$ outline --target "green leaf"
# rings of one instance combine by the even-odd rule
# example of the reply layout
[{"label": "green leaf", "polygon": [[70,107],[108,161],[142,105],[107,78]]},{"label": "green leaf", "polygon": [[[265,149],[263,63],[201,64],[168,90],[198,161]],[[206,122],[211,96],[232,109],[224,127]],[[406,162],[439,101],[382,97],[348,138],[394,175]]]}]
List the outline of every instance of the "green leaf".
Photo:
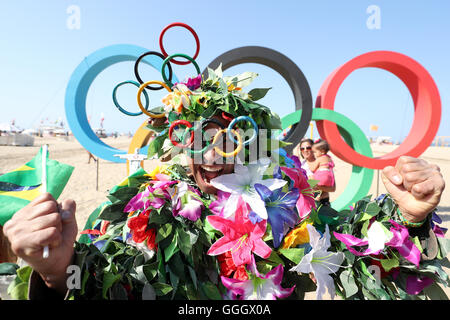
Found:
[{"label": "green leaf", "polygon": [[167,137],[167,134],[162,134],[153,139],[149,144],[148,149],[148,158],[152,158],[155,155],[159,155],[159,154],[161,151],[164,143]]},{"label": "green leaf", "polygon": [[177,237],[173,237],[173,239],[170,245],[164,249],[165,262],[168,262],[173,255],[174,254],[179,251],[179,248],[177,246]]},{"label": "green leaf", "polygon": [[159,262],[153,262],[153,263],[146,265],[143,266],[143,272],[148,282],[150,282],[157,274],[158,270],[157,270]]},{"label": "green leaf", "polygon": [[172,286],[169,285],[165,283],[157,282],[155,283],[152,284],[152,285],[155,290],[156,295],[161,296],[163,296],[167,294],[173,290]]},{"label": "green leaf", "polygon": [[357,293],[358,291],[358,286],[356,285],[352,270],[348,269],[341,272],[339,278],[341,281],[342,286],[344,287],[345,293],[345,297],[348,298]]},{"label": "green leaf", "polygon": [[198,238],[198,233],[196,236],[193,232],[183,230],[183,228],[178,228],[177,231],[177,238],[179,247],[182,252],[187,255],[190,253],[193,244],[195,244],[195,243]]},{"label": "green leaf", "polygon": [[267,259],[268,262],[274,264],[272,265],[277,265],[282,264],[284,267],[284,263],[283,261],[278,255],[275,251],[272,251],[270,255]]},{"label": "green leaf", "polygon": [[19,267],[18,265],[13,263],[9,263],[5,262],[6,263],[0,263],[0,275],[16,275],[16,270],[20,268]]},{"label": "green leaf", "polygon": [[162,240],[166,238],[171,234],[172,230],[172,224],[168,223],[158,228],[158,231],[155,239],[155,243],[157,243]]},{"label": "green leaf", "polygon": [[222,297],[219,290],[218,290],[217,286],[210,282],[205,282],[207,283],[201,283],[201,288],[206,296],[210,299],[215,300],[222,300]]},{"label": "green leaf", "polygon": [[423,249],[420,242],[419,238],[417,236],[413,238],[412,237],[412,242],[413,242],[422,254],[423,250]]},{"label": "green leaf", "polygon": [[12,288],[10,292],[9,290],[9,294],[13,300],[27,300],[28,298],[28,283],[22,282]]},{"label": "green leaf", "polygon": [[149,216],[148,224],[153,224],[162,225],[169,222],[171,219],[172,218],[163,211],[159,212],[155,210],[153,210]]},{"label": "green leaf", "polygon": [[113,284],[119,280],[120,280],[121,276],[120,274],[114,274],[110,272],[105,272],[103,275],[102,298],[107,299],[107,295],[106,295],[109,288],[111,288]]},{"label": "green leaf", "polygon": [[189,273],[195,288],[197,291],[198,287],[197,282],[198,282],[197,277],[195,271],[192,267],[188,266]]},{"label": "green leaf", "polygon": [[435,282],[430,285],[431,286],[426,287],[423,291],[427,297],[428,296],[431,300],[449,300],[448,296],[447,295],[443,289]]},{"label": "green leaf", "polygon": [[361,260],[360,259],[360,263],[361,269],[364,275],[368,276],[368,277],[374,281],[376,281],[376,280],[373,275],[369,272],[365,263]]},{"label": "green leaf", "polygon": [[384,259],[380,260],[382,266],[385,271],[388,272],[393,268],[398,267],[399,265],[399,261],[397,258],[393,258],[391,259]]},{"label": "green leaf", "polygon": [[116,203],[113,201],[117,200],[122,201],[127,201],[127,202],[137,194],[139,190],[137,187],[123,187],[115,190],[114,192],[110,193],[107,197],[111,202]]},{"label": "green leaf", "polygon": [[304,248],[291,248],[289,249],[279,249],[279,252],[288,259],[296,264],[300,263],[300,262],[304,255]]},{"label": "green leaf", "polygon": [[249,96],[252,101],[256,101],[263,98],[271,88],[257,88],[250,90],[248,93]]},{"label": "green leaf", "polygon": [[18,269],[17,270],[17,275],[19,279],[23,282],[28,282],[29,280],[30,274],[31,276],[32,268],[29,266],[25,266]]},{"label": "green leaf", "polygon": [[442,257],[445,258],[450,252],[450,239],[439,237],[437,237],[438,242]]}]

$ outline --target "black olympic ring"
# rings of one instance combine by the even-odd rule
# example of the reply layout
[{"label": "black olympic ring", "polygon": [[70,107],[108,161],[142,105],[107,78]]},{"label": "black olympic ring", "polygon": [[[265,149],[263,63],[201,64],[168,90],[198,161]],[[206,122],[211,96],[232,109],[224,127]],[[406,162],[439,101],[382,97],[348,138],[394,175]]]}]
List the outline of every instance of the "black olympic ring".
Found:
[{"label": "black olympic ring", "polygon": [[[136,61],[134,67],[134,73],[136,78],[138,82],[142,85],[144,82],[141,78],[138,71],[138,66],[140,62],[145,56],[150,55],[155,55],[159,57],[164,61],[166,57],[162,54],[156,51],[149,51],[139,56],[139,57]],[[172,68],[169,61],[167,63],[169,73],[169,77],[168,80],[171,81],[172,79],[173,71],[172,73]],[[146,86],[146,89],[153,90],[158,90],[163,89],[163,86],[152,87],[150,85]]]},{"label": "black olympic ring", "polygon": [[[286,152],[291,153],[297,142],[304,137],[309,127],[310,122],[312,118],[312,97],[310,87],[303,73],[295,63],[287,57],[279,52],[265,47],[255,46],[246,46],[237,48],[227,51],[216,58],[207,66],[215,70],[222,62],[222,70],[225,70],[236,65],[246,63],[256,63],[264,65],[278,72],[288,83],[293,93],[295,102],[295,110],[302,110],[301,118],[299,122],[293,125],[283,140],[292,144],[285,147]],[[207,77],[207,67],[203,72],[204,77]]]}]

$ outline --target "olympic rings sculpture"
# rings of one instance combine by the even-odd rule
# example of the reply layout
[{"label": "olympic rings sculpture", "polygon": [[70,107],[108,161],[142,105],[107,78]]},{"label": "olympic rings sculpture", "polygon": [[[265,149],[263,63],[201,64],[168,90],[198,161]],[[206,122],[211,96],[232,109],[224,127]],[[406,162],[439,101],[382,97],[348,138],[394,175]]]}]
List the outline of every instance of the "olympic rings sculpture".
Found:
[{"label": "olympic rings sculpture", "polygon": [[[312,119],[316,121],[319,135],[329,143],[331,151],[342,160],[353,165],[352,173],[349,184],[342,195],[331,204],[335,209],[341,210],[367,194],[373,178],[373,169],[381,169],[389,165],[394,165],[400,156],[405,155],[417,157],[424,152],[431,143],[439,127],[441,116],[441,102],[438,89],[433,79],[424,67],[408,56],[393,51],[374,51],[360,55],[339,67],[330,74],[321,86],[313,109],[310,87],[307,80],[297,65],[284,55],[272,49],[254,46],[236,48],[226,52],[213,60],[207,67],[216,68],[222,62],[222,70],[244,63],[257,63],[265,65],[277,71],[288,83],[294,95],[296,111],[282,118],[283,129],[291,127],[284,140],[293,144],[284,149],[289,153],[305,134]],[[114,45],[99,50],[88,56],[75,70],[67,86],[65,101],[66,114],[70,128],[77,139],[92,154],[112,162],[126,162],[112,155],[127,153],[106,145],[95,135],[88,123],[86,115],[86,97],[90,84],[99,73],[111,65],[123,61],[135,60],[135,74],[139,84],[137,99],[141,112],[153,118],[163,117],[165,113],[156,113],[148,110],[148,98],[144,89],[154,90],[165,89],[170,92],[172,83],[179,81],[173,73],[169,62],[182,65],[193,63],[199,75],[201,71],[195,61],[198,55],[200,46],[197,34],[191,27],[182,23],[174,23],[167,26],[160,35],[159,42],[162,54],[131,45]],[[407,138],[396,150],[381,157],[374,158],[367,139],[359,127],[350,120],[334,110],[334,103],[338,90],[347,76],[354,71],[366,67],[380,68],[396,75],[407,87],[413,98],[415,108],[413,125]],[[218,131],[211,144],[220,155],[227,157],[235,156],[243,146],[252,142],[258,134],[257,124],[249,117],[231,119],[230,126]],[[175,26],[180,26],[189,30],[194,36],[197,46],[196,51],[192,58],[184,54],[176,54],[168,55],[163,46],[163,36],[166,31]],[[143,82],[137,71],[138,65],[141,61],[148,64],[161,71],[164,82],[154,80]],[[151,132],[145,129],[146,120],[136,132],[127,151],[132,153],[137,148],[145,147],[148,142]],[[239,121],[249,121],[254,128],[254,135],[246,142],[233,127]],[[227,138],[239,145],[233,152],[225,153],[214,145],[222,134],[226,134]],[[188,127],[182,138],[183,145],[170,138],[173,144],[189,149],[184,141],[189,131],[192,142],[192,124],[182,123]],[[126,81],[116,86],[113,95],[114,105],[125,114],[130,113],[119,105],[115,96],[116,88],[126,83],[138,84],[133,81]],[[208,142],[206,147],[192,152],[203,152],[211,146]],[[142,106],[141,93],[146,97],[146,106]],[[189,61],[176,61],[173,57],[183,57]],[[170,129],[174,130],[175,126],[172,122]],[[149,55],[160,59],[149,59]],[[160,84],[151,88],[149,84]],[[201,73],[206,74],[207,68]],[[90,66],[86,67],[86,60]]]}]

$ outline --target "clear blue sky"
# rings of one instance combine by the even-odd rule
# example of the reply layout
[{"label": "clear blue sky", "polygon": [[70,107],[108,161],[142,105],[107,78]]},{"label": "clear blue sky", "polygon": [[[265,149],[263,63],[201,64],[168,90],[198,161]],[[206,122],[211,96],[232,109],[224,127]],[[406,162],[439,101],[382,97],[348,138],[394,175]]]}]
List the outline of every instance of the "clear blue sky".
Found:
[{"label": "clear blue sky", "polygon": [[[450,28],[450,1],[444,0],[419,1],[413,0],[323,0],[311,1],[297,0],[261,1],[251,0],[205,1],[123,1],[85,0],[31,1],[5,0],[0,2],[0,38],[2,42],[0,53],[0,98],[1,122],[8,122],[15,118],[17,125],[26,128],[39,125],[42,118],[53,122],[61,118],[65,121],[64,98],[67,83],[74,69],[90,54],[100,48],[115,44],[132,44],[159,51],[158,40],[161,29],[173,22],[183,22],[192,26],[200,37],[201,47],[197,61],[201,69],[223,52],[240,46],[257,45],[272,48],[286,55],[300,67],[309,82],[314,100],[322,83],[334,69],[360,54],[375,50],[392,50],[408,55],[423,65],[433,77],[440,91],[442,103],[442,117],[438,135],[450,136],[449,120],[450,84],[449,34]],[[399,79],[387,72],[375,69],[364,69],[352,73],[344,83],[338,94],[334,109],[353,119],[367,135],[388,135],[399,141],[408,134],[413,118],[413,105],[407,89]],[[99,126],[101,112],[105,115],[104,127],[109,131],[134,132],[145,118],[141,117],[133,118],[123,115],[114,107],[111,96],[114,85],[126,80],[134,80],[133,62],[113,65],[99,75],[92,85],[87,98],[87,112],[94,128]],[[252,87],[274,87],[262,101],[282,116],[294,111],[294,99],[286,83],[275,71],[261,65],[248,64],[230,68],[225,74],[231,75],[248,70],[258,72],[260,77]],[[169,53],[181,52],[192,55],[195,48],[193,37],[185,29],[175,28],[167,33],[164,42]],[[120,90],[118,99],[131,110],[137,110],[135,103],[136,88],[131,86]],[[380,7],[381,29],[369,29],[365,23],[371,15],[365,11],[371,4]],[[71,15],[67,10],[72,4],[80,8],[80,29],[69,29],[66,24]],[[180,80],[196,72],[192,66],[174,66],[175,72]],[[142,66],[142,75],[147,80],[160,79],[160,75],[150,67]],[[152,106],[159,105],[161,94],[150,94]],[[378,133],[368,131],[371,124],[379,125]]]}]

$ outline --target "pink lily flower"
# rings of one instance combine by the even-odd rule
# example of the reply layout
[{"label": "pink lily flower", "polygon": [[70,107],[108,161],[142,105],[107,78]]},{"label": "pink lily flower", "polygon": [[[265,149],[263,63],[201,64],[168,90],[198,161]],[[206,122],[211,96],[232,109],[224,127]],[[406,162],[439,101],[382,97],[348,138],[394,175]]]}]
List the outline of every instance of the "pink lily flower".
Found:
[{"label": "pink lily flower", "polygon": [[314,195],[312,189],[307,181],[307,177],[303,174],[302,170],[295,168],[281,167],[281,169],[294,183],[293,187],[298,189],[300,193],[299,197],[297,201],[296,206],[300,219],[300,221],[304,220],[310,213],[312,208],[317,208],[314,199]]},{"label": "pink lily flower", "polygon": [[237,279],[229,278],[221,276],[221,280],[224,285],[230,291],[232,300],[276,300],[276,298],[286,298],[292,293],[295,288],[295,284],[292,288],[283,288],[281,285],[284,269],[281,264],[270,271],[265,275],[260,274],[257,269],[254,257],[252,256],[250,265],[249,266],[249,271],[251,272],[250,279],[242,281]]},{"label": "pink lily flower", "polygon": [[263,220],[255,224],[250,221],[248,217],[248,209],[247,204],[243,201],[242,197],[239,197],[234,221],[217,216],[211,215],[207,217],[207,221],[216,229],[222,232],[224,236],[215,242],[208,251],[209,255],[215,256],[226,252],[231,251],[233,261],[236,266],[244,264],[251,264],[252,252],[263,258],[268,258],[273,250],[261,239],[265,235],[267,220]]}]

